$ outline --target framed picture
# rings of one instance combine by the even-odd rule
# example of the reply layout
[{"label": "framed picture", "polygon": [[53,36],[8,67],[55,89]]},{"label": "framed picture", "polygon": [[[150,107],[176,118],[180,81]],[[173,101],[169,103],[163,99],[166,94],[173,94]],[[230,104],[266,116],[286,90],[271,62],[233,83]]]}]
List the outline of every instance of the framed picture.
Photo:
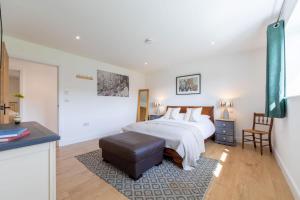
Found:
[{"label": "framed picture", "polygon": [[176,95],[183,95],[200,94],[201,92],[201,74],[191,74],[193,75],[189,75],[176,77]]},{"label": "framed picture", "polygon": [[97,90],[98,96],[112,96],[125,97],[129,97],[129,77],[127,76],[109,72],[104,71],[100,70],[97,70]]}]

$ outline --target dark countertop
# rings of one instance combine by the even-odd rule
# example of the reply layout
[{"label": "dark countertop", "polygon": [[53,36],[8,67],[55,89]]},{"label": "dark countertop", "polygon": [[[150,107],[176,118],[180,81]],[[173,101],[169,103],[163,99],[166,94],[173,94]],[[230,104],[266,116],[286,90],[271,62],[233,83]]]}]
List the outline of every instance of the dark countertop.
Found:
[{"label": "dark countertop", "polygon": [[40,144],[59,140],[60,136],[36,122],[25,122],[18,125],[12,124],[1,124],[0,126],[0,130],[12,128],[20,128],[20,127],[29,129],[31,133],[27,136],[18,140],[10,142],[1,142],[0,145],[0,151],[3,151],[23,147]]}]

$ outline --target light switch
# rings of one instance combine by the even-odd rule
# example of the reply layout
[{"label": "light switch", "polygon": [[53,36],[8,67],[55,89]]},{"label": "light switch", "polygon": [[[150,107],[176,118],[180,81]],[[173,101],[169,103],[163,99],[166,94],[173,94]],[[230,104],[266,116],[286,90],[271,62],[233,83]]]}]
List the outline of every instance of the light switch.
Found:
[{"label": "light switch", "polygon": [[69,90],[64,90],[64,95],[69,95]]}]

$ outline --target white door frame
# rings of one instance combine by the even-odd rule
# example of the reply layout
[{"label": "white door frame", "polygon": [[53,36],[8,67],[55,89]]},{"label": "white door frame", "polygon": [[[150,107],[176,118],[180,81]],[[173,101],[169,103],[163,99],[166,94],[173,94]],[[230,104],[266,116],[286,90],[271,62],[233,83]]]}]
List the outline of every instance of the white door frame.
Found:
[{"label": "white door frame", "polygon": [[[60,85],[59,78],[59,73],[60,75],[59,69],[60,69],[58,65],[49,64],[45,63],[38,62],[26,59],[19,58],[15,57],[10,57],[10,59],[14,59],[21,60],[28,62],[38,63],[42,64],[47,65],[50,67],[55,67],[57,70],[57,91],[56,89],[57,95],[57,112],[56,116],[57,120],[57,134],[60,135],[60,123],[59,116],[60,111],[59,102],[60,97],[59,94],[59,83]],[[27,92],[25,91],[24,90],[24,73],[20,66],[9,66],[9,70],[16,70],[20,72],[20,93],[23,94]],[[21,99],[20,101],[20,114],[22,118],[23,116],[23,103]]]},{"label": "white door frame", "polygon": [[[13,66],[12,69],[9,65],[9,72],[10,70],[19,71],[19,90],[20,94],[24,94],[23,81],[24,81],[23,76],[23,71],[20,67],[16,66]],[[23,117],[23,102],[20,98],[19,103],[19,114],[21,117],[22,119]]]}]

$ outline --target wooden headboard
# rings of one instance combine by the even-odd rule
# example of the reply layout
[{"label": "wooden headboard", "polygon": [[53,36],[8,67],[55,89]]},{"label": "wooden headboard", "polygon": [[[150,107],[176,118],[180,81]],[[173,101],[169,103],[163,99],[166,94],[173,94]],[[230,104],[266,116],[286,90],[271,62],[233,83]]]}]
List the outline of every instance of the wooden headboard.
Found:
[{"label": "wooden headboard", "polygon": [[214,108],[213,106],[167,106],[167,110],[169,108],[180,108],[178,107],[182,108],[180,109],[180,113],[186,113],[188,107],[189,108],[202,108],[202,114],[204,115],[208,115],[210,116],[210,120],[214,123]]}]

